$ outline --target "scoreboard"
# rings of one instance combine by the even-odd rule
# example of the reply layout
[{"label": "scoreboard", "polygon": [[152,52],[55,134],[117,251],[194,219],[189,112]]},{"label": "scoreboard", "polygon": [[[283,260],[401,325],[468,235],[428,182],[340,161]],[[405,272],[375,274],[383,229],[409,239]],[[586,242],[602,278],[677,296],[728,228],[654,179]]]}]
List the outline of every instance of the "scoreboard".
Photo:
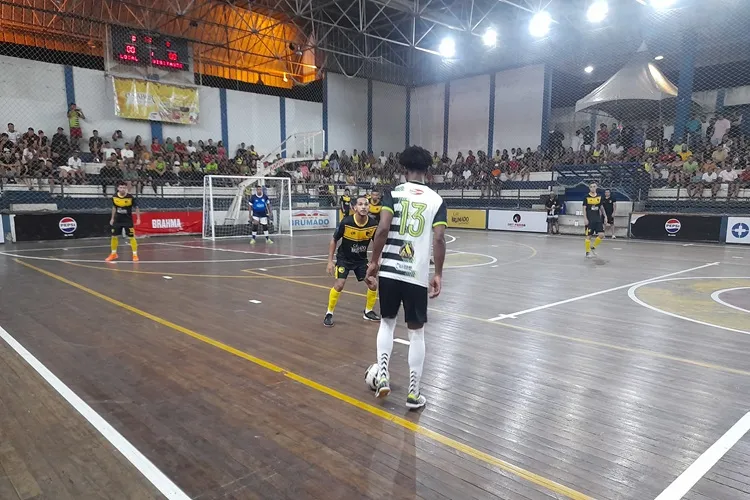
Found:
[{"label": "scoreboard", "polygon": [[110,31],[114,62],[122,64],[129,64],[139,66],[149,66],[165,70],[186,71],[190,70],[188,45],[186,40],[167,36],[142,30],[138,30],[114,25],[110,25]]}]

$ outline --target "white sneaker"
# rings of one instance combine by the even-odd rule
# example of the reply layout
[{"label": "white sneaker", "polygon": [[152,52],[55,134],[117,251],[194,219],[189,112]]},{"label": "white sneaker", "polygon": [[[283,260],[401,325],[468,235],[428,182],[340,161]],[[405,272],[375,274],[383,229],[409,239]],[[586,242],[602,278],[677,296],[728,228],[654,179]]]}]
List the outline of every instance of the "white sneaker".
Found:
[{"label": "white sneaker", "polygon": [[406,407],[412,410],[418,409],[424,407],[426,404],[426,399],[423,395],[419,394],[416,395],[411,393],[407,396]]}]

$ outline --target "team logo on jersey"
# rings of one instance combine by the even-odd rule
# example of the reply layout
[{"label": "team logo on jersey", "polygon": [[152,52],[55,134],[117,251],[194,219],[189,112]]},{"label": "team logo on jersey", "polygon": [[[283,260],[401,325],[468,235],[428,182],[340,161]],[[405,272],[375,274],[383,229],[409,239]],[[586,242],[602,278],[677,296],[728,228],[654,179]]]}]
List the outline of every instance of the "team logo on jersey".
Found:
[{"label": "team logo on jersey", "polygon": [[424,190],[417,188],[411,188],[410,191],[410,193],[416,195],[420,195],[424,193]]},{"label": "team logo on jersey", "polygon": [[667,233],[673,235],[679,232],[681,228],[681,223],[678,219],[672,218],[667,220],[665,224],[665,229]]},{"label": "team logo on jersey", "polygon": [[414,249],[411,243],[407,242],[402,245],[400,249],[399,254],[401,258],[407,260],[411,260],[414,256]]},{"label": "team logo on jersey", "polygon": [[59,222],[59,228],[65,235],[70,235],[76,231],[77,227],[77,222],[71,217],[63,217]]}]

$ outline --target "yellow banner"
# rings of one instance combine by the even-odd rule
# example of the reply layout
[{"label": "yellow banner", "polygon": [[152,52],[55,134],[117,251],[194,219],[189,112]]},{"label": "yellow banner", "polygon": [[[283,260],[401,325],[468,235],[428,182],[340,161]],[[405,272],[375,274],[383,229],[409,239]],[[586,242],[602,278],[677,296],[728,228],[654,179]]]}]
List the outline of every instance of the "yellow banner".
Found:
[{"label": "yellow banner", "polygon": [[486,229],[486,210],[456,209],[449,209],[447,216],[448,227],[453,228]]},{"label": "yellow banner", "polygon": [[115,101],[115,112],[117,116],[130,119],[146,120],[184,124],[197,124],[199,115],[199,98],[198,89],[193,87],[181,87],[143,80],[118,78],[113,76],[113,82]]}]

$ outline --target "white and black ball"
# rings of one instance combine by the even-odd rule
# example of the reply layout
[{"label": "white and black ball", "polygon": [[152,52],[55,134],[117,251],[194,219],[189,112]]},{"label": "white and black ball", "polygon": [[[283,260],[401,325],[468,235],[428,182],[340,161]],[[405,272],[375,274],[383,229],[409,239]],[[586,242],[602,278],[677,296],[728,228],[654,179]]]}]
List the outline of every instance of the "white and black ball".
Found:
[{"label": "white and black ball", "polygon": [[371,364],[367,369],[364,377],[366,385],[368,386],[370,390],[375,391],[377,387],[377,381],[378,377],[379,369],[377,364]]}]

